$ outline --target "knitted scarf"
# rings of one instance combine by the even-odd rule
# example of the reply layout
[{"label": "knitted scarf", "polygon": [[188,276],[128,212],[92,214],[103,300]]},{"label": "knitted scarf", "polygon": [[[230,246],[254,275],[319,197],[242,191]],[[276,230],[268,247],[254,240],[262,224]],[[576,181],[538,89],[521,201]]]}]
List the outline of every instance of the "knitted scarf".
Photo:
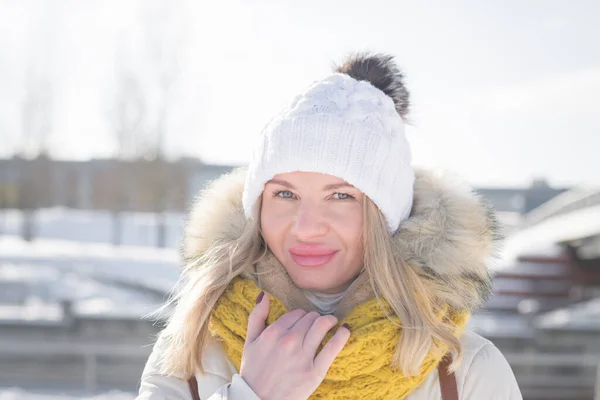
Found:
[{"label": "knitted scarf", "polygon": [[[350,399],[389,400],[403,399],[423,382],[431,371],[435,370],[448,349],[446,345],[436,342],[424,359],[416,376],[405,376],[402,371],[391,366],[392,358],[402,330],[400,320],[394,316],[388,304],[383,300],[372,299],[354,308],[328,333],[323,342],[324,344],[342,324],[347,323],[351,326],[351,337],[329,369],[324,380],[310,398],[333,400]],[[246,334],[249,314],[255,306],[255,300],[261,290],[254,281],[247,279],[235,278],[218,301],[210,321],[210,330],[212,335],[222,341],[227,356],[239,372]],[[469,312],[457,313],[445,311],[440,316],[440,320],[447,320],[456,326],[455,334],[459,336],[463,331],[469,317]],[[270,300],[270,312],[266,324],[271,324],[288,311],[280,300],[267,293]]]}]

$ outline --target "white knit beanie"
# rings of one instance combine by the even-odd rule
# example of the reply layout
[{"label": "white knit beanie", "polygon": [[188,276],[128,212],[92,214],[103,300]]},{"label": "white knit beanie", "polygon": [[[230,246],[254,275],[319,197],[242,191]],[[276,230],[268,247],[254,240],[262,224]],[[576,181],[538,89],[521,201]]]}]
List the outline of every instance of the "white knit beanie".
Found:
[{"label": "white knit beanie", "polygon": [[413,200],[414,171],[411,164],[411,151],[405,135],[403,118],[408,111],[408,93],[402,82],[402,75],[395,65],[391,56],[376,54],[356,54],[349,59],[331,75],[315,83],[299,96],[263,130],[260,142],[250,162],[243,195],[244,214],[251,219],[253,209],[266,183],[276,175],[295,171],[314,172],[332,175],[342,179],[354,186],[370,198],[379,208],[387,220],[389,230],[392,234],[410,214]]}]

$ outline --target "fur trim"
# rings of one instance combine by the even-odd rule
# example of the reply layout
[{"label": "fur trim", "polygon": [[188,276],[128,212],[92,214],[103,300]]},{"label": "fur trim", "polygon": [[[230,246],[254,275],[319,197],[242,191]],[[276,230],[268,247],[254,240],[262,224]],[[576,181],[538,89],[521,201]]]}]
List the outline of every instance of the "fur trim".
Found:
[{"label": "fur trim", "polygon": [[[398,241],[401,254],[397,256],[416,269],[427,287],[441,301],[458,310],[473,310],[481,306],[491,294],[492,275],[487,266],[488,259],[494,255],[500,240],[499,226],[492,210],[478,195],[458,181],[435,173],[417,169],[416,173],[414,205],[409,219],[402,223],[394,238]],[[183,247],[183,255],[185,263],[191,263],[214,245],[235,241],[241,234],[246,223],[242,205],[242,194],[246,173],[245,169],[239,169],[211,183],[202,193],[192,208],[185,232]],[[262,288],[282,300],[289,309],[300,308],[314,310],[312,305],[294,284],[276,258],[268,252],[266,257],[256,266],[254,271],[248,271],[246,276],[256,280]],[[354,283],[338,307],[337,317],[343,317],[349,310],[373,296],[368,277],[363,273]]]}]

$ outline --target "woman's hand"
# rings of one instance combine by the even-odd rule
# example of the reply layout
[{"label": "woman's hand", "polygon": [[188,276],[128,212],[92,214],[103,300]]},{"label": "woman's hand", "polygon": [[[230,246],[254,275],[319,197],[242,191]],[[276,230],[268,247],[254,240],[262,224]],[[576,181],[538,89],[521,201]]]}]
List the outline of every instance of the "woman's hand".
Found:
[{"label": "woman's hand", "polygon": [[317,388],[324,378],[331,364],[346,343],[350,336],[349,326],[343,325],[328,342],[317,356],[316,353],[320,344],[329,330],[337,324],[337,318],[330,315],[322,316],[316,312],[307,313],[302,310],[294,310],[283,315],[276,322],[265,328],[266,321],[269,311],[269,299],[262,292],[257,299],[257,305],[249,316],[247,336],[243,351],[240,374],[261,400],[306,400]]}]

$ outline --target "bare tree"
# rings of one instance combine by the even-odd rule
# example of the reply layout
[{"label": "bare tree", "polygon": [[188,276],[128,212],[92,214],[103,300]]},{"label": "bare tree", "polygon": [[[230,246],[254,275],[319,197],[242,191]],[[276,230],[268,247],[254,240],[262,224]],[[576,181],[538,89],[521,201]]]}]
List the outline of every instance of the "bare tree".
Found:
[{"label": "bare tree", "polygon": [[20,151],[21,155],[27,158],[32,158],[41,153],[48,151],[49,137],[52,119],[52,92],[49,80],[45,77],[38,78],[30,71],[26,77],[25,92],[22,104],[21,112],[22,124],[22,138]]},{"label": "bare tree", "polygon": [[[120,187],[115,187],[115,198],[111,208],[113,215],[113,242],[119,245],[121,226],[119,215],[127,203],[127,198],[142,198],[143,208],[156,214],[156,245],[163,248],[166,244],[166,217],[165,212],[169,206],[168,194],[171,189],[165,152],[166,142],[169,120],[173,105],[173,89],[180,75],[180,62],[183,40],[182,20],[181,3],[168,2],[164,0],[149,0],[142,3],[142,34],[143,44],[125,50],[125,37],[120,38],[117,53],[117,89],[109,115],[117,145],[117,156],[118,160],[115,175]],[[140,51],[141,57],[132,59]],[[127,174],[135,174],[135,179]],[[131,186],[136,184],[135,191]]]},{"label": "bare tree", "polygon": [[146,102],[139,77],[125,65],[124,55],[122,51],[117,55],[116,82],[116,90],[109,113],[109,117],[113,130],[117,146],[116,157],[113,174],[114,182],[112,197],[109,208],[112,215],[113,224],[112,241],[114,245],[120,245],[122,241],[122,212],[127,210],[131,195],[132,185],[131,163],[141,155],[143,136],[143,124],[146,113]]},{"label": "bare tree", "polygon": [[32,240],[34,232],[34,219],[36,210],[40,207],[49,202],[47,197],[51,192],[49,188],[49,157],[48,150],[52,121],[52,91],[48,80],[44,78],[38,79],[29,71],[26,77],[25,94],[21,108],[22,128],[21,132],[20,161],[18,184],[18,206],[22,213],[22,225],[21,234],[23,238],[28,241]]},{"label": "bare tree", "polygon": [[117,90],[112,111],[111,120],[117,143],[117,156],[122,159],[136,159],[140,154],[143,138],[143,123],[146,112],[146,104],[139,79],[135,75],[131,70],[121,67],[117,73]]},{"label": "bare tree", "polygon": [[20,141],[17,145],[15,160],[17,164],[17,207],[22,211],[22,237],[26,240],[32,240],[34,233],[34,221],[36,210],[41,207],[50,203],[49,197],[53,193],[50,189],[50,159],[49,155],[50,141],[53,119],[53,87],[52,60],[55,30],[56,26],[56,7],[41,5],[44,7],[43,16],[32,28],[26,45],[27,49],[24,72],[24,94],[20,106],[20,116],[21,120]]},{"label": "bare tree", "polygon": [[156,214],[157,224],[156,240],[158,247],[166,247],[166,217],[165,212],[168,207],[168,192],[172,189],[169,184],[165,148],[169,116],[173,105],[172,101],[173,89],[180,75],[181,54],[184,47],[185,29],[182,10],[174,6],[176,3],[159,0],[145,3],[152,5],[145,10],[143,24],[147,55],[152,72],[153,80],[153,85],[156,89],[157,98],[155,112],[156,118],[147,125],[147,140],[145,144],[145,157],[151,162],[147,172],[152,178],[152,187],[150,195],[152,199],[152,211]]}]

